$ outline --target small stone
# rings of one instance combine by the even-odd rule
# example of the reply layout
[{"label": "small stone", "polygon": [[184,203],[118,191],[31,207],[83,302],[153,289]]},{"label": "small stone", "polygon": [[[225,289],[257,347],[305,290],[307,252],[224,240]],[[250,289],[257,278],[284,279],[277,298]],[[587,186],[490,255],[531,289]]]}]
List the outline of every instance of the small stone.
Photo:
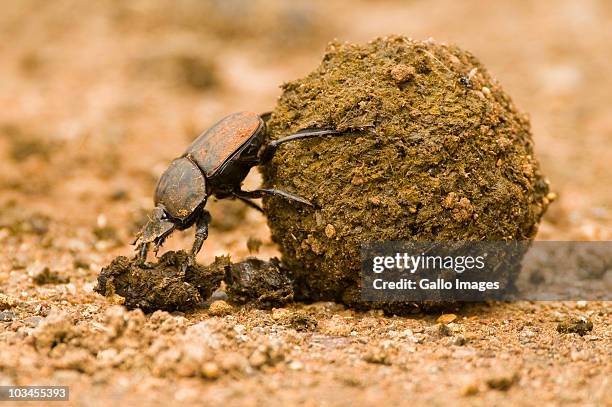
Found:
[{"label": "small stone", "polygon": [[588,303],[587,301],[577,301],[576,306],[576,308],[581,309],[587,308],[586,307]]},{"label": "small stone", "polygon": [[274,308],[271,314],[271,318],[276,321],[280,320],[286,317],[290,314],[289,310],[285,308]]},{"label": "small stone", "polygon": [[210,300],[212,302],[219,300],[228,301],[229,297],[226,292],[220,289],[218,289],[211,295]]},{"label": "small stone", "polygon": [[331,239],[332,238],[335,236],[336,232],[336,231],[333,225],[332,224],[328,224],[325,229],[325,233],[327,237]]},{"label": "small stone", "polygon": [[365,181],[363,177],[359,175],[354,175],[352,179],[351,180],[351,184],[357,186],[364,184]]},{"label": "small stone", "polygon": [[14,298],[6,295],[4,294],[0,294],[0,311],[5,310],[12,308],[17,305],[18,301]]},{"label": "small stone", "polygon": [[249,358],[249,362],[252,367],[258,368],[266,364],[268,360],[268,357],[265,352],[259,349],[256,349],[251,355]]},{"label": "small stone", "polygon": [[233,307],[225,301],[221,300],[217,300],[210,304],[208,311],[209,315],[214,316],[224,316],[232,313],[233,309]]},{"label": "small stone", "polygon": [[234,353],[229,353],[221,356],[218,361],[222,370],[235,374],[244,374],[250,371],[251,367],[248,361],[244,356]]},{"label": "small stone", "polygon": [[570,317],[563,321],[558,324],[557,328],[557,332],[567,334],[572,333],[576,333],[582,336],[593,330],[593,324],[588,318],[584,317]]},{"label": "small stone", "polygon": [[113,294],[109,296],[108,295],[107,300],[108,302],[113,305],[124,305],[126,301],[125,297],[123,297],[117,294]]},{"label": "small stone", "polygon": [[294,370],[302,370],[303,368],[303,363],[302,363],[299,361],[292,361],[289,365],[289,369]]},{"label": "small stone", "polygon": [[49,269],[49,267],[44,267],[42,271],[35,275],[33,278],[34,283],[38,285],[55,284],[65,284],[70,282],[69,278],[61,276],[56,272]]},{"label": "small stone", "polygon": [[38,316],[32,316],[32,317],[25,319],[24,322],[27,326],[29,326],[33,328],[37,327],[43,319],[42,317]]},{"label": "small stone", "polygon": [[380,205],[382,202],[380,197],[376,196],[373,196],[368,199],[369,202],[376,206]]},{"label": "small stone", "polygon": [[453,338],[452,343],[452,344],[457,346],[461,346],[465,345],[468,341],[467,340],[464,336],[460,335]]},{"label": "small stone", "polygon": [[16,315],[11,311],[3,311],[1,312],[0,313],[0,322],[9,322],[15,319]]},{"label": "small stone", "polygon": [[443,314],[435,321],[442,324],[448,324],[453,322],[458,318],[457,315],[450,313],[452,314]]},{"label": "small stone", "polygon": [[377,348],[370,351],[363,356],[363,360],[367,362],[372,364],[391,365],[392,363],[391,358],[388,352],[384,349],[380,348]]},{"label": "small stone", "polygon": [[463,386],[460,391],[460,394],[465,397],[473,396],[479,393],[479,388],[478,383],[474,382],[472,382]]},{"label": "small stone", "polygon": [[318,324],[317,319],[305,313],[301,312],[297,312],[286,316],[288,317],[283,318],[285,324],[298,331],[310,331],[315,330]]},{"label": "small stone", "polygon": [[485,86],[484,88],[483,86],[481,90],[484,95],[488,96],[492,93],[491,92],[489,88]]},{"label": "small stone", "polygon": [[492,377],[487,379],[486,383],[489,388],[502,391],[506,391],[510,389],[518,380],[518,374],[514,373],[510,375],[505,374],[501,375]]},{"label": "small stone", "polygon": [[50,314],[43,320],[39,324],[32,333],[33,343],[37,349],[50,349],[61,343],[66,343],[78,333],[71,316],[64,312],[55,312]]},{"label": "small stone", "polygon": [[202,367],[201,372],[204,378],[212,380],[218,379],[221,375],[221,371],[219,367],[216,363],[212,362],[207,362],[202,365]]},{"label": "small stone", "polygon": [[451,328],[447,325],[442,323],[438,325],[438,334],[441,336],[452,336],[452,332]]},{"label": "small stone", "polygon": [[339,315],[334,315],[331,319],[323,320],[319,323],[321,332],[327,335],[336,336],[340,336],[345,337],[351,335],[353,328],[351,323],[349,323],[347,319],[342,317]]},{"label": "small stone", "polygon": [[398,64],[392,68],[390,72],[391,76],[396,82],[400,83],[408,81],[413,79],[416,73],[415,68],[411,66],[403,64]]}]

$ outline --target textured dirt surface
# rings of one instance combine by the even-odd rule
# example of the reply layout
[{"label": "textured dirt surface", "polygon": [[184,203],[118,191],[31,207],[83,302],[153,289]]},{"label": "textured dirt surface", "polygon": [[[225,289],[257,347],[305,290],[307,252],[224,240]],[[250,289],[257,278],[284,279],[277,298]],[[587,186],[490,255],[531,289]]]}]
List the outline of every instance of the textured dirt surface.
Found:
[{"label": "textured dirt surface", "polygon": [[[57,1],[53,3],[27,0],[0,5],[0,106],[0,384],[69,384],[73,406],[193,403],[197,405],[387,405],[604,405],[609,404],[612,338],[610,302],[552,302],[472,305],[438,314],[395,317],[373,312],[357,312],[334,303],[295,304],[265,311],[229,303],[222,298],[197,311],[147,314],[117,305],[93,291],[100,269],[117,256],[133,256],[130,244],[150,209],[156,180],[169,163],[199,132],[232,111],[270,111],[281,92],[277,85],[304,76],[318,65],[328,42],[335,37],[360,44],[387,33],[457,44],[475,54],[531,119],[537,157],[558,198],[542,220],[538,240],[612,240],[612,190],[609,164],[612,160],[612,120],[609,113],[612,78],[609,73],[612,7],[607,1],[488,2],[439,0],[426,2],[387,1],[287,2],[246,1]],[[253,254],[264,260],[280,255],[262,216],[238,202],[210,202],[213,224],[198,262],[209,265],[216,257],[229,254],[234,262]],[[161,251],[188,249],[194,235],[189,231],[174,234]],[[255,170],[246,181],[246,188],[256,188],[262,180]],[[411,73],[397,69],[397,78]]]}]

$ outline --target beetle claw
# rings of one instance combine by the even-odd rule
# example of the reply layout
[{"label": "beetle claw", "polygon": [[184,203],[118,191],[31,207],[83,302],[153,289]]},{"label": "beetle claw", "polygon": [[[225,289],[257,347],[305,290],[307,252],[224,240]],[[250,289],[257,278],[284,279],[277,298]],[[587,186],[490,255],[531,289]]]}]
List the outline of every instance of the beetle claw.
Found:
[{"label": "beetle claw", "polygon": [[191,254],[189,254],[186,259],[181,265],[180,268],[180,273],[185,274],[189,268],[194,266],[196,263],[195,259],[195,255]]}]

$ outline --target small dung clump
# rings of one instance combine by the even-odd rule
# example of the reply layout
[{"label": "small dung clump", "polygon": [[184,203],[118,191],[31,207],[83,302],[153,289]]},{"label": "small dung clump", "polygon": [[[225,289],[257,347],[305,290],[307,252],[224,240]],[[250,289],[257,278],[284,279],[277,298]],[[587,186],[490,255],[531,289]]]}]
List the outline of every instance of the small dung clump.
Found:
[{"label": "small dung clump", "polygon": [[[229,256],[217,256],[214,262],[206,266],[197,264],[185,267],[189,255],[183,251],[169,251],[160,257],[157,263],[142,265],[136,260],[121,256],[117,257],[107,266],[102,269],[98,277],[98,283],[94,290],[98,293],[110,298],[119,297],[128,309],[140,308],[145,312],[152,312],[157,310],[172,311],[187,311],[204,305],[204,301],[210,298],[225,279],[228,298],[230,303],[243,305],[247,304],[254,307],[268,309],[275,306],[281,306],[293,300],[293,284],[279,260],[274,258],[269,261],[265,261],[250,257],[240,262],[232,263]],[[230,314],[233,310],[232,305],[218,299],[210,304],[209,314],[219,316]]]},{"label": "small dung clump", "polygon": [[45,268],[33,277],[33,282],[38,285],[55,284],[65,284],[71,282],[69,277],[62,276],[58,273],[49,269],[49,267],[45,267]]},{"label": "small dung clump", "polygon": [[226,270],[227,293],[232,302],[240,304],[250,304],[258,308],[270,309],[269,308],[281,306],[293,300],[293,287],[292,282],[287,275],[287,271],[281,267],[280,261],[274,258],[269,261],[265,261],[252,257],[250,257],[241,262],[231,264]]},{"label": "small dung clump", "polygon": [[125,306],[129,309],[140,308],[145,312],[152,312],[158,310],[173,311],[177,310],[184,311],[189,310],[201,304],[206,299],[219,287],[224,275],[224,268],[229,262],[229,257],[218,257],[210,266],[202,266],[198,265],[190,266],[183,273],[182,266],[187,260],[187,254],[183,251],[174,252],[170,251],[161,256],[157,263],[151,265],[141,266],[136,260],[121,256],[117,257],[107,266],[102,269],[98,277],[98,284],[94,290],[100,294],[107,296],[119,295],[125,299]]},{"label": "small dung clump", "polygon": [[360,247],[363,242],[403,240],[443,241],[484,240],[526,240],[535,237],[540,219],[548,206],[548,185],[536,161],[528,117],[516,108],[510,98],[475,57],[457,46],[410,40],[402,36],[375,39],[364,45],[332,43],[318,68],[304,78],[287,83],[268,123],[268,139],[274,140],[306,128],[330,128],[346,132],[342,135],[314,138],[288,143],[280,148],[272,161],[262,168],[265,186],[278,188],[303,196],[315,204],[315,209],[299,205],[277,197],[265,197],[264,203],[273,239],[281,247],[283,262],[295,276],[296,297],[311,300],[337,300],[353,306],[360,303]]},{"label": "small dung clump", "polygon": [[583,336],[587,334],[593,330],[593,325],[592,321],[585,317],[571,317],[559,323],[557,327],[557,332],[565,334],[576,333],[581,336]]}]

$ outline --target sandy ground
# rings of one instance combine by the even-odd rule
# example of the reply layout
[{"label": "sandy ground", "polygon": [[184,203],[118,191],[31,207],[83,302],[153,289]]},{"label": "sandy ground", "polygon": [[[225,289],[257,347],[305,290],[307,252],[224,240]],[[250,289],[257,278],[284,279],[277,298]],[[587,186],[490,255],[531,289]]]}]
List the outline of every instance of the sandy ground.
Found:
[{"label": "sandy ground", "polygon": [[[129,312],[93,292],[97,274],[114,256],[132,254],[131,242],[148,209],[157,177],[194,136],[226,114],[238,110],[268,111],[275,102],[281,83],[308,73],[318,64],[327,42],[333,38],[360,42],[391,33],[456,43],[478,56],[522,109],[530,113],[538,155],[558,200],[551,206],[537,238],[547,240],[608,240],[612,238],[612,175],[612,119],[609,114],[612,78],[609,74],[612,5],[605,1],[482,2],[478,1],[322,1],[306,2],[228,1],[103,1],[3,2],[0,8],[0,216],[0,384],[69,384],[72,404],[82,406],[185,403],[243,405],[358,405],[411,403],[419,405],[612,405],[610,302],[556,302],[470,305],[454,311],[456,319],[438,323],[439,314],[406,318],[355,312],[333,303],[298,304],[273,311],[239,308],[213,313],[206,309],[186,314]],[[278,254],[262,216],[236,202],[210,202],[213,221],[210,236],[198,260],[206,264],[222,253],[238,260],[250,255],[246,243],[249,238],[263,241],[257,256],[265,259]],[[557,325],[571,317],[588,317],[595,325],[585,336],[557,333]],[[176,233],[164,249],[189,248],[193,232]],[[38,285],[35,277],[47,269],[59,281]],[[247,188],[259,185],[259,176],[255,170],[246,181]]]}]

